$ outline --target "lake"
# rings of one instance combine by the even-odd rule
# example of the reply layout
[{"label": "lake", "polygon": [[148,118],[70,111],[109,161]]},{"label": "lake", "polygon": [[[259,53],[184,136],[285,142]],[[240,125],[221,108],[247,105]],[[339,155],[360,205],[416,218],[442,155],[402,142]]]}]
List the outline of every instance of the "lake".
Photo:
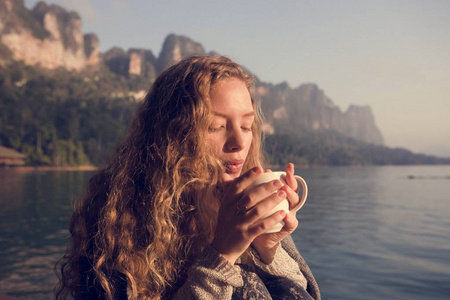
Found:
[{"label": "lake", "polygon": [[[309,186],[309,198],[298,214],[300,224],[293,237],[299,249],[311,268],[318,282],[324,299],[450,299],[450,166],[388,166],[384,167],[324,167],[297,169],[297,174],[305,178]],[[68,239],[67,225],[74,199],[83,189],[92,172],[21,171],[17,169],[0,169],[0,285],[0,293],[30,299],[50,299],[56,279],[52,269],[57,260],[61,257]]]}]

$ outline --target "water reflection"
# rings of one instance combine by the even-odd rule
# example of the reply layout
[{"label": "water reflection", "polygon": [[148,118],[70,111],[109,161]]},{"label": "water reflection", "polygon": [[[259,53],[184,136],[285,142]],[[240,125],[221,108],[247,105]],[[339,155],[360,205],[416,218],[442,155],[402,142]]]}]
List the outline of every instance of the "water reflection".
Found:
[{"label": "water reflection", "polygon": [[[306,224],[295,232],[294,239],[309,263],[318,280],[325,299],[384,299],[448,299],[450,295],[450,288],[447,283],[450,282],[450,228],[449,181],[450,167],[421,167],[365,167],[323,168],[300,171],[309,183],[311,194],[310,199],[300,213],[300,223]],[[411,180],[411,173],[414,178],[421,176],[422,180]]]},{"label": "water reflection", "polygon": [[57,280],[53,272],[53,267],[64,252],[68,239],[68,222],[72,209],[72,204],[76,196],[80,193],[91,174],[90,172],[23,172],[18,169],[0,169],[0,204],[2,208],[0,215],[1,244],[0,255],[1,259],[0,268],[0,290],[4,293],[34,299],[52,299],[52,290]]}]

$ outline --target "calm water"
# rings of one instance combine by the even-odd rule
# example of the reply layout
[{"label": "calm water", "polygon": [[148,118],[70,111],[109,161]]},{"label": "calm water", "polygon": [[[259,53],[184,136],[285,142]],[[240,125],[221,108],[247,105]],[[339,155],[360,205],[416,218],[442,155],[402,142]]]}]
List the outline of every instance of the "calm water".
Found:
[{"label": "calm water", "polygon": [[[300,226],[294,234],[294,240],[316,276],[324,299],[450,299],[450,166],[413,166],[407,167],[349,167],[300,169],[296,172],[307,180],[311,194],[299,214]],[[31,299],[50,299],[55,281],[52,268],[64,251],[68,233],[67,226],[74,197],[81,191],[92,173],[88,172],[23,172],[0,169],[0,293]]]}]

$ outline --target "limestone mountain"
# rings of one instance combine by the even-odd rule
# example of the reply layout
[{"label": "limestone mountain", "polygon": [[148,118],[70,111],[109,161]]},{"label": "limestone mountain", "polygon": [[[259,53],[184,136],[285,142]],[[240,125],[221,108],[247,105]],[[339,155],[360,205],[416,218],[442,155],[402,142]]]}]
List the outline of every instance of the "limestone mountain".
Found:
[{"label": "limestone mountain", "polygon": [[205,55],[206,53],[202,45],[199,43],[193,41],[187,37],[183,36],[178,36],[174,34],[169,34],[164,41],[162,49],[158,59],[158,71],[160,72],[175,63],[181,60],[182,58],[194,55]]},{"label": "limestone mountain", "polygon": [[257,93],[262,99],[262,106],[266,119],[266,123],[264,129],[269,133],[274,133],[273,125],[277,125],[300,128],[314,131],[331,129],[358,140],[373,144],[383,145],[383,137],[376,125],[374,117],[370,106],[361,106],[351,105],[346,112],[342,112],[340,108],[334,104],[316,84],[303,84],[294,89],[290,88],[286,83],[275,85],[259,82],[257,84]]},{"label": "limestone mountain", "polygon": [[156,72],[157,60],[151,50],[141,49],[130,49],[126,51],[118,47],[114,47],[103,54],[102,57],[103,61],[111,71],[117,74],[126,76],[131,75],[143,76],[149,79],[150,82],[154,81],[156,77]]},{"label": "limestone mountain", "polygon": [[94,34],[82,35],[82,22],[80,16],[75,12],[69,12],[57,5],[48,5],[44,2],[40,2],[31,10],[26,9],[22,0],[0,0],[0,43],[7,47],[15,60],[23,60],[26,64],[39,66],[43,68],[52,69],[60,67],[64,67],[70,70],[80,70],[88,66],[98,65],[100,57],[98,37]]}]

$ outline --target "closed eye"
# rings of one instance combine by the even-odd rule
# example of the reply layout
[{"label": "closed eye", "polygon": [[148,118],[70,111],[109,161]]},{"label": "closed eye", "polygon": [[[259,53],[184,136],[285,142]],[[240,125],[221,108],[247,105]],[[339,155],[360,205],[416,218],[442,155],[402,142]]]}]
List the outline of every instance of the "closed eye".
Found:
[{"label": "closed eye", "polygon": [[217,127],[210,127],[208,128],[209,132],[217,132],[225,128],[225,126],[219,126]]}]

